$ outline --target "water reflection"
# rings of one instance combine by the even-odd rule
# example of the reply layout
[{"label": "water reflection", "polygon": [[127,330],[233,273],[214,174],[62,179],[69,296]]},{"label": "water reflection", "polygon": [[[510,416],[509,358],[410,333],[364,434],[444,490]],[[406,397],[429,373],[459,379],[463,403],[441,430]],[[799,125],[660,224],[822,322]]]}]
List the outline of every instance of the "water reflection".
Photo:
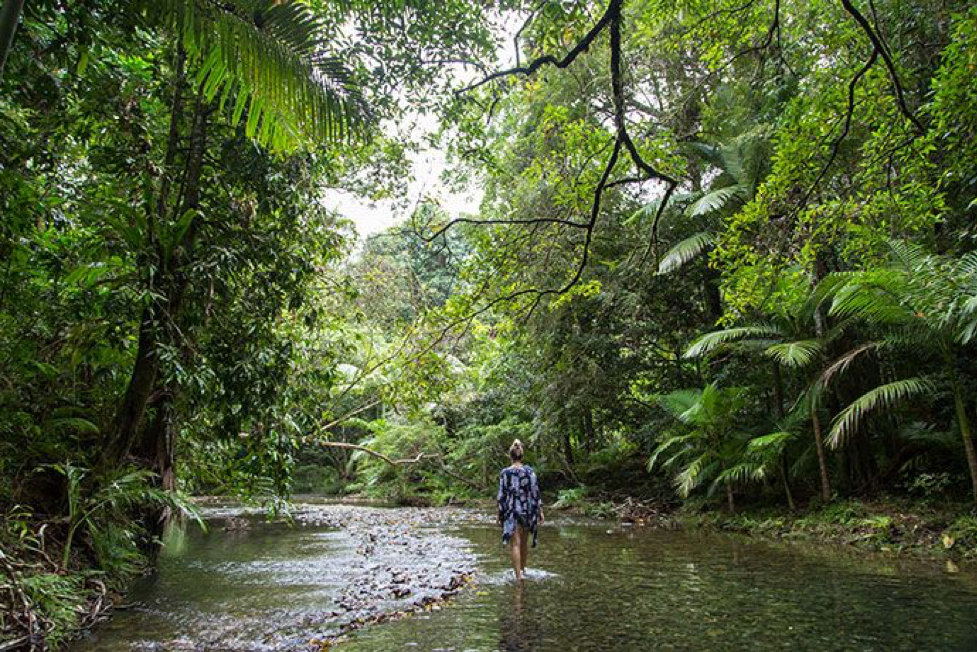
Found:
[{"label": "water reflection", "polygon": [[754,652],[790,650],[866,651],[977,650],[977,579],[972,574],[946,575],[939,566],[846,554],[834,548],[771,546],[726,537],[674,532],[612,530],[599,526],[566,523],[546,529],[532,562],[541,568],[520,586],[514,582],[492,528],[466,528],[462,533],[474,542],[484,571],[478,590],[436,614],[361,631],[342,648],[347,652],[375,652],[404,649],[563,652],[578,650],[747,650]]},{"label": "water reflection", "polygon": [[533,611],[532,598],[532,590],[527,588],[527,582],[515,583],[508,588],[511,598],[511,608],[500,610],[499,623],[499,648],[506,652],[526,652],[538,649],[543,641],[543,622],[540,614]]}]

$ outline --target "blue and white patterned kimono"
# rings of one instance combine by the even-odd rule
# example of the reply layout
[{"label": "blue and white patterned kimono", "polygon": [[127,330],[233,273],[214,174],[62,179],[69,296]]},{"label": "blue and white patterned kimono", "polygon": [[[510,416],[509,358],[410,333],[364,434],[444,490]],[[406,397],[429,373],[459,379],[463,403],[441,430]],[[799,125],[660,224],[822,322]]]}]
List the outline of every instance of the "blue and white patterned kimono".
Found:
[{"label": "blue and white patterned kimono", "polygon": [[536,475],[531,467],[524,465],[520,467],[509,466],[501,471],[499,477],[498,502],[499,518],[503,528],[502,540],[504,544],[509,542],[518,524],[533,535],[533,548],[537,544],[539,516],[541,503],[538,483]]}]

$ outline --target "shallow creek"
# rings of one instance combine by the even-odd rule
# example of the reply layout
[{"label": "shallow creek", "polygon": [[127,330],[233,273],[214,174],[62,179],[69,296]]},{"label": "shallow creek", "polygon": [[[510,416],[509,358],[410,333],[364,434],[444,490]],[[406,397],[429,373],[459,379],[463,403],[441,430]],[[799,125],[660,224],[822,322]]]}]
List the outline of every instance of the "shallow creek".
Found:
[{"label": "shallow creek", "polygon": [[949,574],[939,565],[854,554],[836,548],[763,544],[721,535],[619,527],[610,523],[557,518],[541,530],[540,547],[531,553],[531,570],[521,586],[514,582],[496,531],[487,515],[465,510],[426,510],[300,505],[295,528],[229,509],[208,509],[209,532],[171,532],[156,574],[137,583],[127,600],[132,604],[76,647],[76,651],[169,650],[323,650],[323,642],[341,637],[336,649],[351,652],[399,650],[531,650],[561,652],[575,650],[977,650],[977,575],[967,571]]}]

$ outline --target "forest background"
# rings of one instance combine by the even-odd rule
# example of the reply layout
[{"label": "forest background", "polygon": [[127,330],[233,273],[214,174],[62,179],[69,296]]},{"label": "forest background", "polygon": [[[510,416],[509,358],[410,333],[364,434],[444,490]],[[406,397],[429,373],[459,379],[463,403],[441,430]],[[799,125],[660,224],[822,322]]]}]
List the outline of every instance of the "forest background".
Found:
[{"label": "forest background", "polygon": [[[438,2],[123,0],[4,0],[0,21],[0,493],[6,638],[59,644],[86,623],[76,607],[122,585],[149,562],[164,516],[192,509],[189,494],[229,494],[285,512],[295,491],[443,502],[490,497],[510,440],[522,438],[551,499],[607,512],[627,495],[686,510],[820,513],[840,522],[865,520],[852,498],[909,501],[917,512],[939,506],[943,545],[977,551],[977,455],[974,450],[977,310],[977,7],[956,1],[782,1]],[[442,128],[422,145],[442,149],[452,162],[445,184],[477,183],[484,193],[478,214],[453,216],[432,200],[411,205],[407,221],[358,245],[352,224],[322,201],[337,189],[375,199],[404,197],[415,141],[389,126],[418,114],[438,117]]]}]

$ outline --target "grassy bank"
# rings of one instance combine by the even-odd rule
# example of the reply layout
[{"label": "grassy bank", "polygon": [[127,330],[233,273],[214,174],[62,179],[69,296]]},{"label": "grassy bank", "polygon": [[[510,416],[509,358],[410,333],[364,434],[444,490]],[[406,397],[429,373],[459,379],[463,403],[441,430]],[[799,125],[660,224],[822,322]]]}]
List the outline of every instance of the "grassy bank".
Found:
[{"label": "grassy bank", "polygon": [[624,499],[589,494],[586,488],[559,492],[553,508],[587,516],[616,518],[642,525],[704,529],[734,533],[761,539],[815,543],[843,546],[868,551],[948,560],[951,570],[956,563],[977,563],[977,514],[969,503],[937,503],[893,497],[842,500],[823,505],[813,504],[791,513],[780,506],[749,506],[735,513],[702,504],[688,503],[676,508],[652,500]]},{"label": "grassy bank", "polygon": [[968,504],[934,504],[894,498],[867,500],[845,500],[790,513],[780,509],[759,507],[732,514],[721,511],[704,511],[686,507],[675,512],[672,517],[682,527],[712,529],[771,539],[826,543],[885,553],[944,559],[953,562],[977,562],[977,516]]}]

